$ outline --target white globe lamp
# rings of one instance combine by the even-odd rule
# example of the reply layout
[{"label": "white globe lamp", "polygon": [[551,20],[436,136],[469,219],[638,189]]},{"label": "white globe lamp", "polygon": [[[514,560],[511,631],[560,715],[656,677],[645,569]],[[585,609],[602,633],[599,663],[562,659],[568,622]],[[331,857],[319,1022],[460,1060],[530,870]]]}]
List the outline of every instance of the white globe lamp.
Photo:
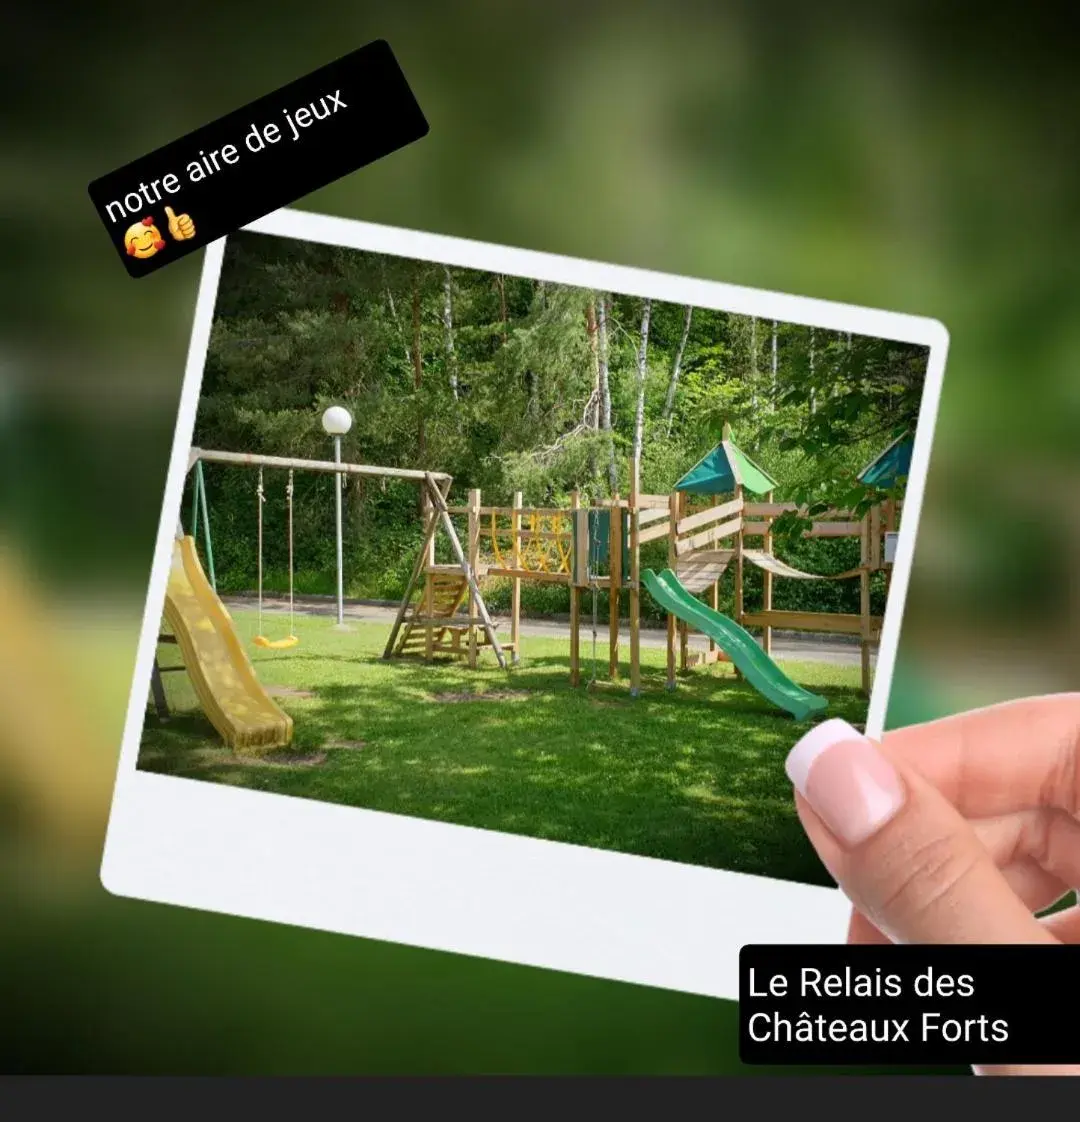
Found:
[{"label": "white globe lamp", "polygon": [[[342,518],[342,488],[344,481],[344,473],[335,473],[336,548],[337,570],[337,630],[348,630],[343,614],[343,541]],[[327,434],[334,439],[334,462],[341,464],[341,438],[350,431],[353,419],[349,411],[342,406],[334,405],[326,409],[322,416],[322,425]]]},{"label": "white globe lamp", "polygon": [[342,406],[334,405],[325,410],[322,417],[322,425],[327,434],[336,437],[343,436],[350,431],[353,419],[349,411]]}]

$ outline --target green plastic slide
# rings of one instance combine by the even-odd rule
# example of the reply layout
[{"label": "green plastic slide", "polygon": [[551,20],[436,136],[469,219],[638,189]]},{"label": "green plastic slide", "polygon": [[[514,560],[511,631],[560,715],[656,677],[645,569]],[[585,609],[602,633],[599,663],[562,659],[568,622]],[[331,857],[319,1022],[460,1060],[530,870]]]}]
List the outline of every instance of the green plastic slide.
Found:
[{"label": "green plastic slide", "polygon": [[712,639],[729,657],[748,682],[773,704],[787,711],[798,721],[826,709],[827,699],[808,691],[792,681],[764,651],[753,636],[732,619],[710,608],[686,589],[672,570],[666,569],[661,572],[646,570],[642,577],[651,596],[661,607]]}]

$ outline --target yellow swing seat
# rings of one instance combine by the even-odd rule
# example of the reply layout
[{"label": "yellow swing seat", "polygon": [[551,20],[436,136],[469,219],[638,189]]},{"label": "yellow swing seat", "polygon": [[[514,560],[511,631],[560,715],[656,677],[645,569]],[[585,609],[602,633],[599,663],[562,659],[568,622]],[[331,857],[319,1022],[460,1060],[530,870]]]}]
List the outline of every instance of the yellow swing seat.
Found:
[{"label": "yellow swing seat", "polygon": [[257,635],[252,641],[254,645],[265,649],[278,650],[287,649],[296,646],[299,642],[299,638],[294,635],[290,635],[281,639],[275,640],[269,639],[262,635]]},{"label": "yellow swing seat", "polygon": [[254,646],[271,650],[283,650],[296,646],[300,639],[290,631],[293,627],[294,597],[293,506],[293,470],[289,470],[286,492],[286,504],[288,516],[289,594],[290,635],[274,641],[261,634],[263,618],[263,506],[265,499],[263,480],[263,470],[260,466],[256,493],[257,497],[258,525],[257,553],[258,559],[258,625],[261,632],[252,639]]}]

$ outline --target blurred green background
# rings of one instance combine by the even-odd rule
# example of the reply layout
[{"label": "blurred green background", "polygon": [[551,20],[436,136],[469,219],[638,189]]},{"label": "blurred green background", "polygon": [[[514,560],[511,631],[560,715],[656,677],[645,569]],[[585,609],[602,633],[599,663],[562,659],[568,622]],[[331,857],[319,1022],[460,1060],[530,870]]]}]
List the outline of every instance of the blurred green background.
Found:
[{"label": "blurred green background", "polygon": [[114,899],[98,885],[97,869],[181,380],[201,254],[135,282],[119,266],[84,191],[89,180],[378,36],[389,38],[432,125],[425,140],[303,201],[319,211],[933,316],[950,328],[952,344],[890,719],[893,726],[1024,693],[1076,688],[1080,677],[1080,501],[1080,412],[1075,65],[1055,7],[879,6],[863,12],[822,5],[421,2],[287,5],[270,0],[141,12],[109,2],[58,13],[45,3],[7,17],[13,49],[5,71],[0,369],[0,599],[6,615],[0,662],[0,968],[5,999],[0,1062],[5,1071],[228,1072],[738,1072],[735,1005]]}]

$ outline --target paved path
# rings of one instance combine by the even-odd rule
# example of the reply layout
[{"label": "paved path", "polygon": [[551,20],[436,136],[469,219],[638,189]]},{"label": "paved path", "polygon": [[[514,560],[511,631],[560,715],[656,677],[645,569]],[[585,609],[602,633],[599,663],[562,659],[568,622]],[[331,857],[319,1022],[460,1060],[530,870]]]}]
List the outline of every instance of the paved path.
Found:
[{"label": "paved path", "polygon": [[[861,660],[858,641],[845,636],[828,636],[774,631],[772,654],[778,660],[812,661],[847,666],[858,666]],[[385,624],[388,629],[396,616],[397,606],[346,600],[344,607],[345,619]],[[538,637],[569,640],[568,621],[556,619],[530,619],[522,617],[521,632],[523,638]],[[332,617],[336,615],[336,601],[330,597],[297,597],[295,609],[297,614]],[[666,631],[654,628],[641,628],[641,646],[664,649],[666,643]],[[288,613],[288,600],[280,597],[264,597],[264,612]],[[581,632],[583,651],[591,648],[592,614],[583,610]],[[255,599],[250,596],[225,596],[225,602],[229,608],[255,608]],[[598,646],[606,650],[607,618],[600,619]],[[691,649],[706,649],[709,643],[704,636],[694,634],[690,639]],[[495,615],[500,636],[508,631],[508,617]],[[624,649],[629,641],[629,623],[624,619],[621,640]]]}]

